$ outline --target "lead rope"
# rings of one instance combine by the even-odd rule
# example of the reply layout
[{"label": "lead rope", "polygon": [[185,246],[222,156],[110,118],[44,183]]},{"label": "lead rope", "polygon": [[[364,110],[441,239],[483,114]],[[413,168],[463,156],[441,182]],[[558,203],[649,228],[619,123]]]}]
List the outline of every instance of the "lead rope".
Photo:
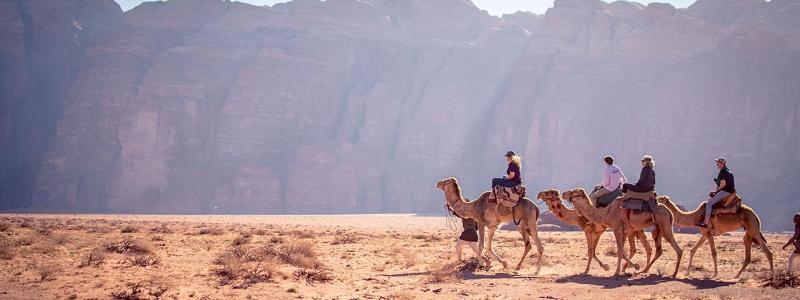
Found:
[{"label": "lead rope", "polygon": [[456,217],[451,209],[448,208],[447,204],[444,205],[445,216],[445,220],[446,224],[445,223],[446,228],[453,230],[457,230],[457,224]]}]

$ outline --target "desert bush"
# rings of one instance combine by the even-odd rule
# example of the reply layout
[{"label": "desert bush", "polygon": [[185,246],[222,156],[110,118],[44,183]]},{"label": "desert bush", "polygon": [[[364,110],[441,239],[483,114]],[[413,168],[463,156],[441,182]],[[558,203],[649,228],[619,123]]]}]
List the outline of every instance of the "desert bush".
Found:
[{"label": "desert bush", "polygon": [[207,228],[202,228],[198,230],[197,235],[222,235],[223,233],[224,232],[220,229],[216,228],[211,228],[205,227]]},{"label": "desert bush", "polygon": [[154,266],[160,265],[160,257],[153,255],[135,255],[126,259],[126,261],[132,265],[141,267]]},{"label": "desert bush", "polygon": [[165,224],[163,224],[163,225],[151,228],[150,231],[150,232],[154,233],[165,234],[170,234],[174,232]]},{"label": "desert bush", "polygon": [[300,241],[291,243],[282,247],[279,254],[280,257],[284,262],[300,268],[317,268],[321,265],[317,259],[317,254],[312,243],[305,241]]},{"label": "desert bush", "polygon": [[283,237],[277,236],[275,236],[270,238],[269,242],[273,244],[281,244],[285,242],[285,239]]},{"label": "desert bush", "polygon": [[306,281],[306,283],[313,285],[315,283],[324,283],[329,282],[334,279],[332,273],[325,269],[319,268],[309,269],[304,268],[296,270],[293,274],[294,278],[298,280],[302,279]]},{"label": "desert bush", "polygon": [[217,257],[213,262],[219,267],[213,270],[214,274],[218,276],[220,285],[234,284],[235,288],[246,288],[255,283],[271,280],[278,270],[278,263],[274,256],[260,256],[250,255],[245,251],[235,249],[224,252]]},{"label": "desert bush", "polygon": [[349,234],[343,234],[341,235],[337,235],[331,243],[333,245],[345,244],[349,244],[356,243],[359,239],[359,237],[355,235]]},{"label": "desert bush", "polygon": [[139,231],[138,228],[132,225],[127,225],[122,228],[121,228],[120,232],[123,233],[135,233]]},{"label": "desert bush", "polygon": [[232,246],[236,246],[243,245],[249,243],[251,236],[250,234],[241,234],[232,240],[231,244]]},{"label": "desert bush", "polygon": [[14,256],[14,246],[12,242],[4,238],[0,237],[0,259],[5,260],[9,260],[13,258]]},{"label": "desert bush", "polygon": [[796,274],[788,274],[785,270],[780,270],[776,273],[774,278],[771,278],[771,273],[766,273],[759,277],[763,283],[763,287],[771,287],[776,289],[789,288],[793,288],[800,287],[800,275]]},{"label": "desert bush", "polygon": [[42,227],[43,228],[39,228],[36,230],[38,234],[39,234],[42,236],[48,236],[52,234],[52,230],[50,228]]},{"label": "desert bush", "polygon": [[52,236],[52,242],[58,245],[62,245],[66,244],[67,240],[69,240],[68,236],[65,234],[56,234]]},{"label": "desert bush", "polygon": [[313,238],[314,236],[312,232],[301,230],[293,230],[291,233],[293,236],[298,238],[305,239]]},{"label": "desert bush", "polygon": [[153,299],[160,299],[169,289],[168,285],[162,282],[151,281],[142,281],[134,283],[127,283],[125,289],[121,291],[111,293],[111,298],[117,300],[132,300],[145,299],[146,296],[149,296]]},{"label": "desert bush", "polygon": [[34,242],[34,237],[31,235],[23,235],[15,241],[15,245],[18,246],[25,246],[32,245]]},{"label": "desert bush", "polygon": [[262,236],[267,234],[267,231],[264,229],[259,228],[261,229],[256,229],[252,231],[252,234]]},{"label": "desert bush", "polygon": [[44,262],[45,263],[40,263],[36,265],[36,271],[39,276],[41,282],[42,281],[48,280],[53,280],[55,276],[54,276],[59,270],[58,266],[52,263]]},{"label": "desert bush", "polygon": [[123,239],[122,241],[109,243],[105,245],[106,250],[110,252],[122,253],[145,254],[149,254],[154,252],[154,246],[148,242],[143,241],[139,240],[127,239]]},{"label": "desert bush", "polygon": [[10,223],[3,221],[4,222],[0,222],[0,232],[6,232],[11,230],[12,229],[12,225]]},{"label": "desert bush", "polygon": [[431,268],[428,273],[427,283],[439,283],[456,281],[462,278],[465,272],[473,272],[479,268],[479,262],[476,258],[472,258],[463,263],[459,262],[453,262],[442,265],[436,265]]},{"label": "desert bush", "polygon": [[81,262],[79,266],[80,267],[98,266],[105,262],[107,255],[103,248],[94,248],[89,252]]}]

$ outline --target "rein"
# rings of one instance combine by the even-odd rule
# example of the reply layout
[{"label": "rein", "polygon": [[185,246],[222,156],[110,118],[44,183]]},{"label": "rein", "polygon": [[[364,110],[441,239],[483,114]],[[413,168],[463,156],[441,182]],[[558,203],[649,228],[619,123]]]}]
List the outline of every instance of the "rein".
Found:
[{"label": "rein", "polygon": [[446,222],[445,226],[450,229],[455,230],[457,229],[457,224],[456,217],[461,218],[456,212],[449,207],[449,203],[444,205],[445,215],[445,222]]}]

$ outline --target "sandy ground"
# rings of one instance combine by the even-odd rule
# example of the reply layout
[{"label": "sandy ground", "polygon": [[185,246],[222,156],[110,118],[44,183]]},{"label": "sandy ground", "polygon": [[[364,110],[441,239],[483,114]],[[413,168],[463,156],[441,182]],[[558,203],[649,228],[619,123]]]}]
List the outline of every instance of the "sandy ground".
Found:
[{"label": "sandy ground", "polygon": [[[717,238],[721,276],[710,278],[713,269],[707,245],[698,252],[692,277],[687,278],[684,273],[689,250],[699,236],[678,234],[678,239],[686,254],[678,278],[667,277],[675,264],[675,254],[669,247],[649,273],[611,277],[615,261],[612,236],[608,232],[599,243],[598,256],[613,268],[606,272],[595,263],[589,275],[580,275],[586,264],[585,239],[580,232],[540,232],[545,249],[543,270],[534,276],[535,253],[526,259],[521,271],[505,270],[497,263],[487,270],[474,270],[473,262],[455,262],[451,251],[460,230],[448,226],[444,217],[405,215],[264,216],[53,215],[37,214],[0,214],[0,299],[102,299],[132,297],[147,299],[354,299],[478,298],[541,299],[744,299],[798,299],[798,288],[763,287],[769,266],[761,249],[754,248],[754,261],[739,280],[733,277],[741,264],[744,251],[739,233]],[[496,238],[496,252],[514,265],[523,250],[517,231],[501,231]],[[776,271],[784,269],[789,252],[779,248],[790,236],[783,234],[771,234],[766,236],[774,253]],[[640,253],[633,260],[644,264],[645,257]],[[473,256],[467,249],[465,258]]]}]

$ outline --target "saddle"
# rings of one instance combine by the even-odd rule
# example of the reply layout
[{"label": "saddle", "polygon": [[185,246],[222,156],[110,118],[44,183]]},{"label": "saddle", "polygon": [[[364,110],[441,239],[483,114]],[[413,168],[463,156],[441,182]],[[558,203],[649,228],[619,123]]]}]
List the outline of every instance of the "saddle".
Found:
[{"label": "saddle", "polygon": [[623,195],[621,189],[617,188],[617,189],[610,193],[604,195],[598,198],[597,201],[596,206],[600,208],[601,208],[605,207],[609,205],[617,198]]},{"label": "saddle", "polygon": [[712,208],[712,215],[717,216],[715,215],[728,214],[734,214],[738,213],[738,212],[741,207],[742,203],[742,198],[738,197],[737,193],[732,193],[732,194],[715,204]]},{"label": "saddle", "polygon": [[500,204],[507,207],[512,208],[516,206],[520,199],[524,198],[526,194],[526,188],[524,185],[520,184],[512,187],[498,186],[494,186],[493,192],[496,197],[496,201]]},{"label": "saddle", "polygon": [[642,193],[638,192],[629,191],[622,195],[622,208],[628,210],[629,215],[632,212],[638,214],[644,212],[654,212],[654,208],[656,207],[656,203],[655,199],[657,195],[655,191]]}]

